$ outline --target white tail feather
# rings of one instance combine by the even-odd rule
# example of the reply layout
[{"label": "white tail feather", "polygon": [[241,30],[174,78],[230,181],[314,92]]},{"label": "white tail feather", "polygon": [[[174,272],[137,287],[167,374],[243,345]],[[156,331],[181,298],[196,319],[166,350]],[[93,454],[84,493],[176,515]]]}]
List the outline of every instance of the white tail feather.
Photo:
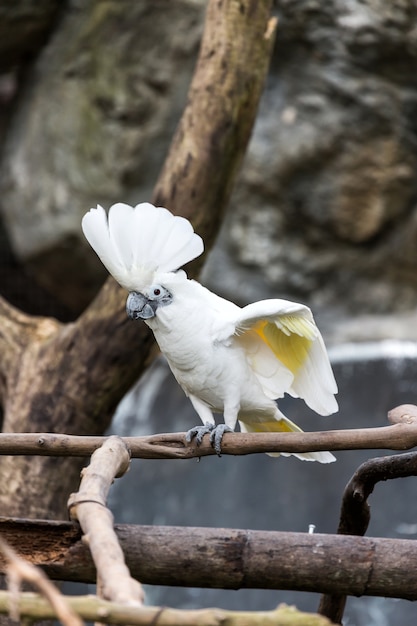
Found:
[{"label": "white tail feather", "polygon": [[101,206],[91,209],[82,219],[82,229],[87,239],[107,269],[120,284],[130,291],[139,290],[150,284],[156,273],[175,271],[201,254],[204,249],[203,241],[194,231],[190,222],[183,217],[175,216],[163,207],[156,207],[149,203],[142,203],[134,207],[119,202],[110,208],[108,219],[105,211]]},{"label": "white tail feather", "polygon": [[[246,422],[239,420],[240,427],[242,432],[303,432],[301,428],[282,414],[277,408],[275,421],[265,422],[260,421]],[[318,452],[294,453],[287,453],[283,452],[279,453],[267,453],[270,457],[286,456],[294,456],[300,460],[309,461],[317,461],[324,464],[330,463],[336,461],[334,455],[326,451],[316,451]]]}]

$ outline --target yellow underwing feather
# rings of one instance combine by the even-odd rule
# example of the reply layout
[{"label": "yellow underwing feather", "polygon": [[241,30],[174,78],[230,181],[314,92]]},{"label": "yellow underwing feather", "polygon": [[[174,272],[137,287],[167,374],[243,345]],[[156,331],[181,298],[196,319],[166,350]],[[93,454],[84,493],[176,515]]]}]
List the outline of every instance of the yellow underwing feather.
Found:
[{"label": "yellow underwing feather", "polygon": [[247,422],[240,421],[241,425],[243,423],[245,428],[243,429],[247,432],[256,432],[260,433],[265,432],[302,432],[301,428],[300,428],[293,423],[288,420],[288,424],[285,420],[276,420],[267,422],[265,421],[258,421],[253,420],[250,424]]},{"label": "yellow underwing feather", "polygon": [[[254,433],[271,432],[302,432],[302,429],[293,422],[284,416],[282,416],[282,419],[271,421],[259,421],[250,423],[239,420],[240,427],[242,432]],[[294,453],[292,454],[301,460],[310,461],[318,461],[322,463],[330,463],[336,460],[332,454],[328,452],[322,452],[301,453]],[[281,455],[278,453],[268,453],[268,456],[275,457]],[[284,456],[289,456],[289,453],[281,453]]]},{"label": "yellow underwing feather", "polygon": [[271,349],[279,360],[295,375],[307,358],[312,342],[316,336],[315,327],[309,320],[289,315],[280,317],[280,327],[274,322],[261,321],[253,328],[262,339]]}]

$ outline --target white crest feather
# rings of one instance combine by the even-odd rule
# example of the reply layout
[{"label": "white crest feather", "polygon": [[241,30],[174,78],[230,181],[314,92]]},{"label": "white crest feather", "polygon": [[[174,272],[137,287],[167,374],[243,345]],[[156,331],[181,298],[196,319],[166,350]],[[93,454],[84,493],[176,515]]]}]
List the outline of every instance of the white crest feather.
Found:
[{"label": "white crest feather", "polygon": [[156,207],[149,203],[142,203],[134,207],[121,203],[117,203],[110,207],[108,216],[102,207],[93,208],[83,217],[82,224],[84,235],[107,269],[120,284],[129,291],[142,289],[152,283],[155,274],[175,271],[201,254],[205,248],[201,237],[195,233],[191,224],[187,219],[174,215],[165,208]]}]

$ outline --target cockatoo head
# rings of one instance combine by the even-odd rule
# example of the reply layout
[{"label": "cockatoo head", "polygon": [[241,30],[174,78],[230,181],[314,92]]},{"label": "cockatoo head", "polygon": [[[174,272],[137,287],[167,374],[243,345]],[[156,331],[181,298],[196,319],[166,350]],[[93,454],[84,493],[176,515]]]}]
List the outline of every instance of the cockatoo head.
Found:
[{"label": "cockatoo head", "polygon": [[139,319],[148,320],[155,316],[158,308],[169,305],[173,299],[173,294],[161,285],[156,284],[149,287],[148,294],[135,291],[130,292],[126,304],[126,311],[129,317],[134,320]]},{"label": "cockatoo head", "polygon": [[175,216],[166,209],[147,203],[142,203],[134,207],[121,203],[110,206],[108,218],[102,206],[91,209],[82,220],[83,231],[90,244],[108,270],[121,286],[129,291],[126,308],[129,316],[133,319],[149,319],[154,317],[158,308],[170,304],[173,298],[170,288],[161,283],[163,276],[166,283],[186,280],[185,272],[176,270],[203,253],[204,247],[201,237],[195,233],[190,222],[183,217]]},{"label": "cockatoo head", "polygon": [[174,298],[174,294],[178,294],[182,283],[187,282],[187,275],[183,270],[179,270],[174,273],[157,274],[152,284],[144,288],[141,292],[135,291],[130,291],[126,304],[126,312],[131,319],[141,319],[148,320],[154,317],[159,309],[167,306],[173,302]]}]

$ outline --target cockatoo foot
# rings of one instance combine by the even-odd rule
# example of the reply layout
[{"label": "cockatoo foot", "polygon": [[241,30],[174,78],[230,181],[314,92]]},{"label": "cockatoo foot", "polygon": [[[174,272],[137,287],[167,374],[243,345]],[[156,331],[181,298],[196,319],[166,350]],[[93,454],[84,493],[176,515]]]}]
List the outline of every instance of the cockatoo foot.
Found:
[{"label": "cockatoo foot", "polygon": [[210,442],[215,451],[220,458],[221,455],[221,444],[223,437],[226,432],[233,432],[233,429],[223,423],[216,426],[210,433]]},{"label": "cockatoo foot", "polygon": [[197,446],[201,445],[203,438],[206,434],[210,434],[210,442],[218,456],[221,456],[221,442],[225,432],[233,432],[233,430],[224,423],[216,425],[209,422],[207,422],[203,425],[194,427],[187,431],[186,436],[186,441],[191,442],[194,437],[196,440]]}]

